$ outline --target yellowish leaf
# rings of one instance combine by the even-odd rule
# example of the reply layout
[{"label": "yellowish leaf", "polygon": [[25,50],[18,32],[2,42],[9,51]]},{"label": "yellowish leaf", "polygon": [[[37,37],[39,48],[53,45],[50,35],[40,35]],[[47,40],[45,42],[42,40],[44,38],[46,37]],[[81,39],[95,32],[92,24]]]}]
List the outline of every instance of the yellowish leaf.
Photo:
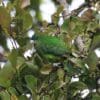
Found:
[{"label": "yellowish leaf", "polygon": [[13,94],[12,96],[11,94],[11,100],[18,100],[17,96]]},{"label": "yellowish leaf", "polygon": [[52,67],[51,64],[46,64],[41,68],[40,72],[43,74],[47,75],[52,71]]}]

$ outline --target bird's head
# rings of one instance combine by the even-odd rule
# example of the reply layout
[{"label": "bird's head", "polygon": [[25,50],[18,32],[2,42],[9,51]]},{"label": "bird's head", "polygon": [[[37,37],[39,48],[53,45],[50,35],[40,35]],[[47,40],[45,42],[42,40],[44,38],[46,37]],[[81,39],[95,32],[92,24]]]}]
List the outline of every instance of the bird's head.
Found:
[{"label": "bird's head", "polygon": [[34,34],[31,38],[31,40],[37,40],[38,38],[38,36]]}]

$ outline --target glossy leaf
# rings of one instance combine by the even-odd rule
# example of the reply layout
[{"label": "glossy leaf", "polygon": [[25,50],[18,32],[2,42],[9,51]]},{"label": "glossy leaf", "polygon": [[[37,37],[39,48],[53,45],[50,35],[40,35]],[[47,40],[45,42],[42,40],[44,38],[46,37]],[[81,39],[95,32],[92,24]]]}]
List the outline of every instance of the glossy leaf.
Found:
[{"label": "glossy leaf", "polygon": [[11,81],[13,77],[14,73],[15,75],[15,70],[12,66],[10,62],[7,62],[5,66],[1,71],[0,69],[0,86],[5,87],[9,87],[11,85]]},{"label": "glossy leaf", "polygon": [[25,78],[25,82],[26,80],[27,87],[30,91],[32,94],[32,96],[35,100],[37,98],[36,94],[37,90],[37,78],[31,75],[26,75]]},{"label": "glossy leaf", "polygon": [[94,71],[98,68],[96,67],[98,63],[98,58],[96,54],[94,53],[96,52],[91,51],[93,52],[90,52],[86,60],[86,62],[88,65],[91,71]]},{"label": "glossy leaf", "polygon": [[13,87],[9,87],[8,90],[10,94],[14,95],[18,95],[18,94],[17,90]]},{"label": "glossy leaf", "polygon": [[[18,14],[19,25],[22,25],[21,28],[22,26],[22,30],[20,31],[25,32],[32,27],[32,25],[33,21],[31,16],[28,11],[23,11],[25,10],[21,11],[19,15]],[[27,19],[27,20],[26,21],[26,19]]]},{"label": "glossy leaf", "polygon": [[13,49],[11,53],[8,58],[11,63],[13,67],[16,67],[17,62],[17,58],[18,54],[17,50]]},{"label": "glossy leaf", "polygon": [[35,77],[31,75],[26,75],[25,78],[25,80],[29,89],[31,90],[35,90],[35,89],[37,85],[37,81],[36,77]]}]

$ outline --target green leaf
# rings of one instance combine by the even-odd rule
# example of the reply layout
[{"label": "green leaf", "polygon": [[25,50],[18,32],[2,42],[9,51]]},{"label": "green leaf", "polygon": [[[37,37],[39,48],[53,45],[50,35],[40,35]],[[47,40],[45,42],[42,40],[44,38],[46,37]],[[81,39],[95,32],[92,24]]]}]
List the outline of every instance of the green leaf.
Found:
[{"label": "green leaf", "polygon": [[36,14],[35,18],[36,16],[36,20],[37,18],[40,22],[42,18],[41,17],[41,13],[39,7],[40,3],[41,5],[41,0],[33,0],[35,1],[31,0],[31,4],[32,5],[28,6],[35,10]]},{"label": "green leaf", "polygon": [[37,91],[37,78],[31,75],[26,75],[25,78],[25,82],[26,80],[27,87],[30,91],[32,94],[32,96],[35,100],[37,97],[36,93]]},{"label": "green leaf", "polygon": [[37,85],[37,78],[31,75],[26,75],[25,78],[26,84],[27,82],[27,87],[32,91],[36,89]]},{"label": "green leaf", "polygon": [[86,28],[87,26],[86,27],[87,24],[81,21],[79,17],[72,17],[71,20],[70,26],[73,33],[76,34],[74,33],[78,34],[82,34]]},{"label": "green leaf", "polygon": [[[86,86],[87,85],[82,82],[75,82],[71,83],[68,87],[68,91],[67,89],[68,94],[68,98],[72,98],[75,97],[78,93],[79,95],[79,92],[83,90],[89,88]],[[74,99],[72,99],[72,100],[73,100]]]},{"label": "green leaf", "polygon": [[[18,43],[21,47],[25,47],[29,41],[29,38],[25,36],[25,35],[24,33],[21,37],[17,37],[17,41]],[[24,35],[24,36],[23,37],[23,35]]]},{"label": "green leaf", "polygon": [[64,61],[64,70],[66,70],[68,75],[71,77],[72,75],[81,73],[81,68],[79,67],[74,67],[77,66],[72,64],[72,63],[66,61],[65,63]]},{"label": "green leaf", "polygon": [[21,95],[23,96],[20,96],[18,100],[29,100],[25,95]]},{"label": "green leaf", "polygon": [[92,21],[90,22],[89,22],[87,26],[87,30],[90,30],[91,32],[95,32],[96,28],[100,27],[99,26],[98,21]]},{"label": "green leaf", "polygon": [[14,68],[16,68],[17,60],[18,53],[17,50],[13,49],[11,53],[8,58]]},{"label": "green leaf", "polygon": [[13,76],[15,73],[15,71],[10,62],[7,62],[3,69],[1,70],[0,71],[0,86],[5,87],[9,87],[11,85],[11,81],[13,77]]},{"label": "green leaf", "polygon": [[57,71],[58,78],[60,81],[64,81],[63,80],[65,74],[63,69],[59,68]]},{"label": "green leaf", "polygon": [[17,64],[16,68],[18,69],[25,63],[25,59],[23,57],[19,56],[17,58]]},{"label": "green leaf", "polygon": [[6,37],[0,28],[0,45],[2,45],[4,49],[8,50],[6,41]]},{"label": "green leaf", "polygon": [[31,61],[29,62],[30,61],[26,62],[27,66],[35,71],[38,71],[38,67],[35,63],[33,59],[32,63]]},{"label": "green leaf", "polygon": [[[91,51],[95,49],[100,47],[100,35],[95,35],[92,41],[91,48],[90,46],[90,51]],[[99,32],[98,34],[100,34]]]},{"label": "green leaf", "polygon": [[82,68],[83,67],[85,67],[85,65],[83,61],[78,58],[71,58],[70,60],[74,65],[74,66]]},{"label": "green leaf", "polygon": [[14,93],[13,95],[12,93],[11,98],[10,100],[18,100],[18,98]]},{"label": "green leaf", "polygon": [[8,89],[9,93],[13,95],[14,93],[14,95],[18,95],[18,94],[17,90],[13,87],[9,87]]},{"label": "green leaf", "polygon": [[8,13],[6,8],[2,7],[0,7],[0,24],[3,29],[6,29],[7,32],[8,27],[9,29],[11,18],[9,13]]},{"label": "green leaf", "polygon": [[10,95],[6,90],[1,92],[0,93],[0,100],[12,100],[10,99]]},{"label": "green leaf", "polygon": [[48,95],[46,95],[42,97],[44,98],[42,99],[46,100],[50,100],[52,98]]},{"label": "green leaf", "polygon": [[31,64],[33,63],[28,62],[27,64],[22,64],[24,65],[20,66],[19,70],[21,78],[24,79],[25,76],[28,75],[33,75],[39,77],[40,75],[40,73],[36,65]]},{"label": "green leaf", "polygon": [[53,14],[52,17],[52,22],[56,25],[57,25],[59,20],[59,16],[57,12]]},{"label": "green leaf", "polygon": [[93,96],[92,99],[93,100],[100,100],[100,95],[96,94],[91,95]]},{"label": "green leaf", "polygon": [[64,79],[65,73],[63,69],[59,68],[57,71],[57,73],[59,81],[59,87],[63,87],[61,86],[65,85]]},{"label": "green leaf", "polygon": [[[96,74],[98,73],[92,73],[94,74],[91,73],[92,71],[87,69],[86,67],[86,69],[82,75],[80,75],[79,79],[81,80],[79,81],[85,82],[83,83],[88,84],[86,85],[90,88],[96,88]],[[88,72],[90,71],[90,73]],[[94,75],[94,76],[93,77],[93,75]]]},{"label": "green leaf", "polygon": [[80,17],[72,17],[70,18],[65,20],[61,27],[62,31],[63,32],[67,32],[67,33],[75,35],[78,34],[82,33],[86,27],[86,24],[83,23],[79,18]]},{"label": "green leaf", "polygon": [[39,4],[42,2],[39,0],[33,0],[35,1],[31,0],[31,5],[30,6],[37,11],[39,10]]},{"label": "green leaf", "polygon": [[98,58],[94,51],[91,51],[88,55],[87,59],[85,60],[90,69],[90,71],[94,71],[98,68],[96,67],[98,63]]},{"label": "green leaf", "polygon": [[68,32],[70,29],[70,19],[66,19],[62,25],[61,27],[61,31],[64,32]]},{"label": "green leaf", "polygon": [[63,11],[63,6],[59,6],[57,10],[57,12],[55,12],[52,16],[52,21],[56,26],[58,24],[59,18],[60,13]]},{"label": "green leaf", "polygon": [[[22,28],[22,30],[20,31],[25,32],[32,27],[33,21],[31,16],[28,11],[24,11],[24,9],[18,16],[18,20],[21,22],[19,24],[23,25],[21,26]],[[27,20],[26,21],[26,19],[27,19]]]}]

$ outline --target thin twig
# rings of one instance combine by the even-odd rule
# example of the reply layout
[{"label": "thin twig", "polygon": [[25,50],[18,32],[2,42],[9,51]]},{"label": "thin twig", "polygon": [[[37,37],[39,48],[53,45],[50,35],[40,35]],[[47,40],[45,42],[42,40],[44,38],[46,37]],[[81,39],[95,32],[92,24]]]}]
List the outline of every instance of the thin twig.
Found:
[{"label": "thin twig", "polygon": [[[71,16],[76,16],[86,7],[88,7],[88,4],[86,2],[82,4],[79,8],[72,10],[70,14],[68,9],[68,3],[66,2],[64,3],[66,4],[62,4],[65,2],[63,1],[67,1],[65,0],[58,0],[60,4],[61,5],[64,7],[64,11],[62,14],[62,16],[59,16],[64,18],[64,20]],[[66,8],[66,14],[65,12],[64,14],[65,10]],[[67,7],[65,7],[63,6],[67,6]]]},{"label": "thin twig", "polygon": [[68,14],[69,14],[69,6],[67,2],[67,0],[57,0],[61,6],[63,6],[64,9],[62,14],[64,19],[66,19]]}]

